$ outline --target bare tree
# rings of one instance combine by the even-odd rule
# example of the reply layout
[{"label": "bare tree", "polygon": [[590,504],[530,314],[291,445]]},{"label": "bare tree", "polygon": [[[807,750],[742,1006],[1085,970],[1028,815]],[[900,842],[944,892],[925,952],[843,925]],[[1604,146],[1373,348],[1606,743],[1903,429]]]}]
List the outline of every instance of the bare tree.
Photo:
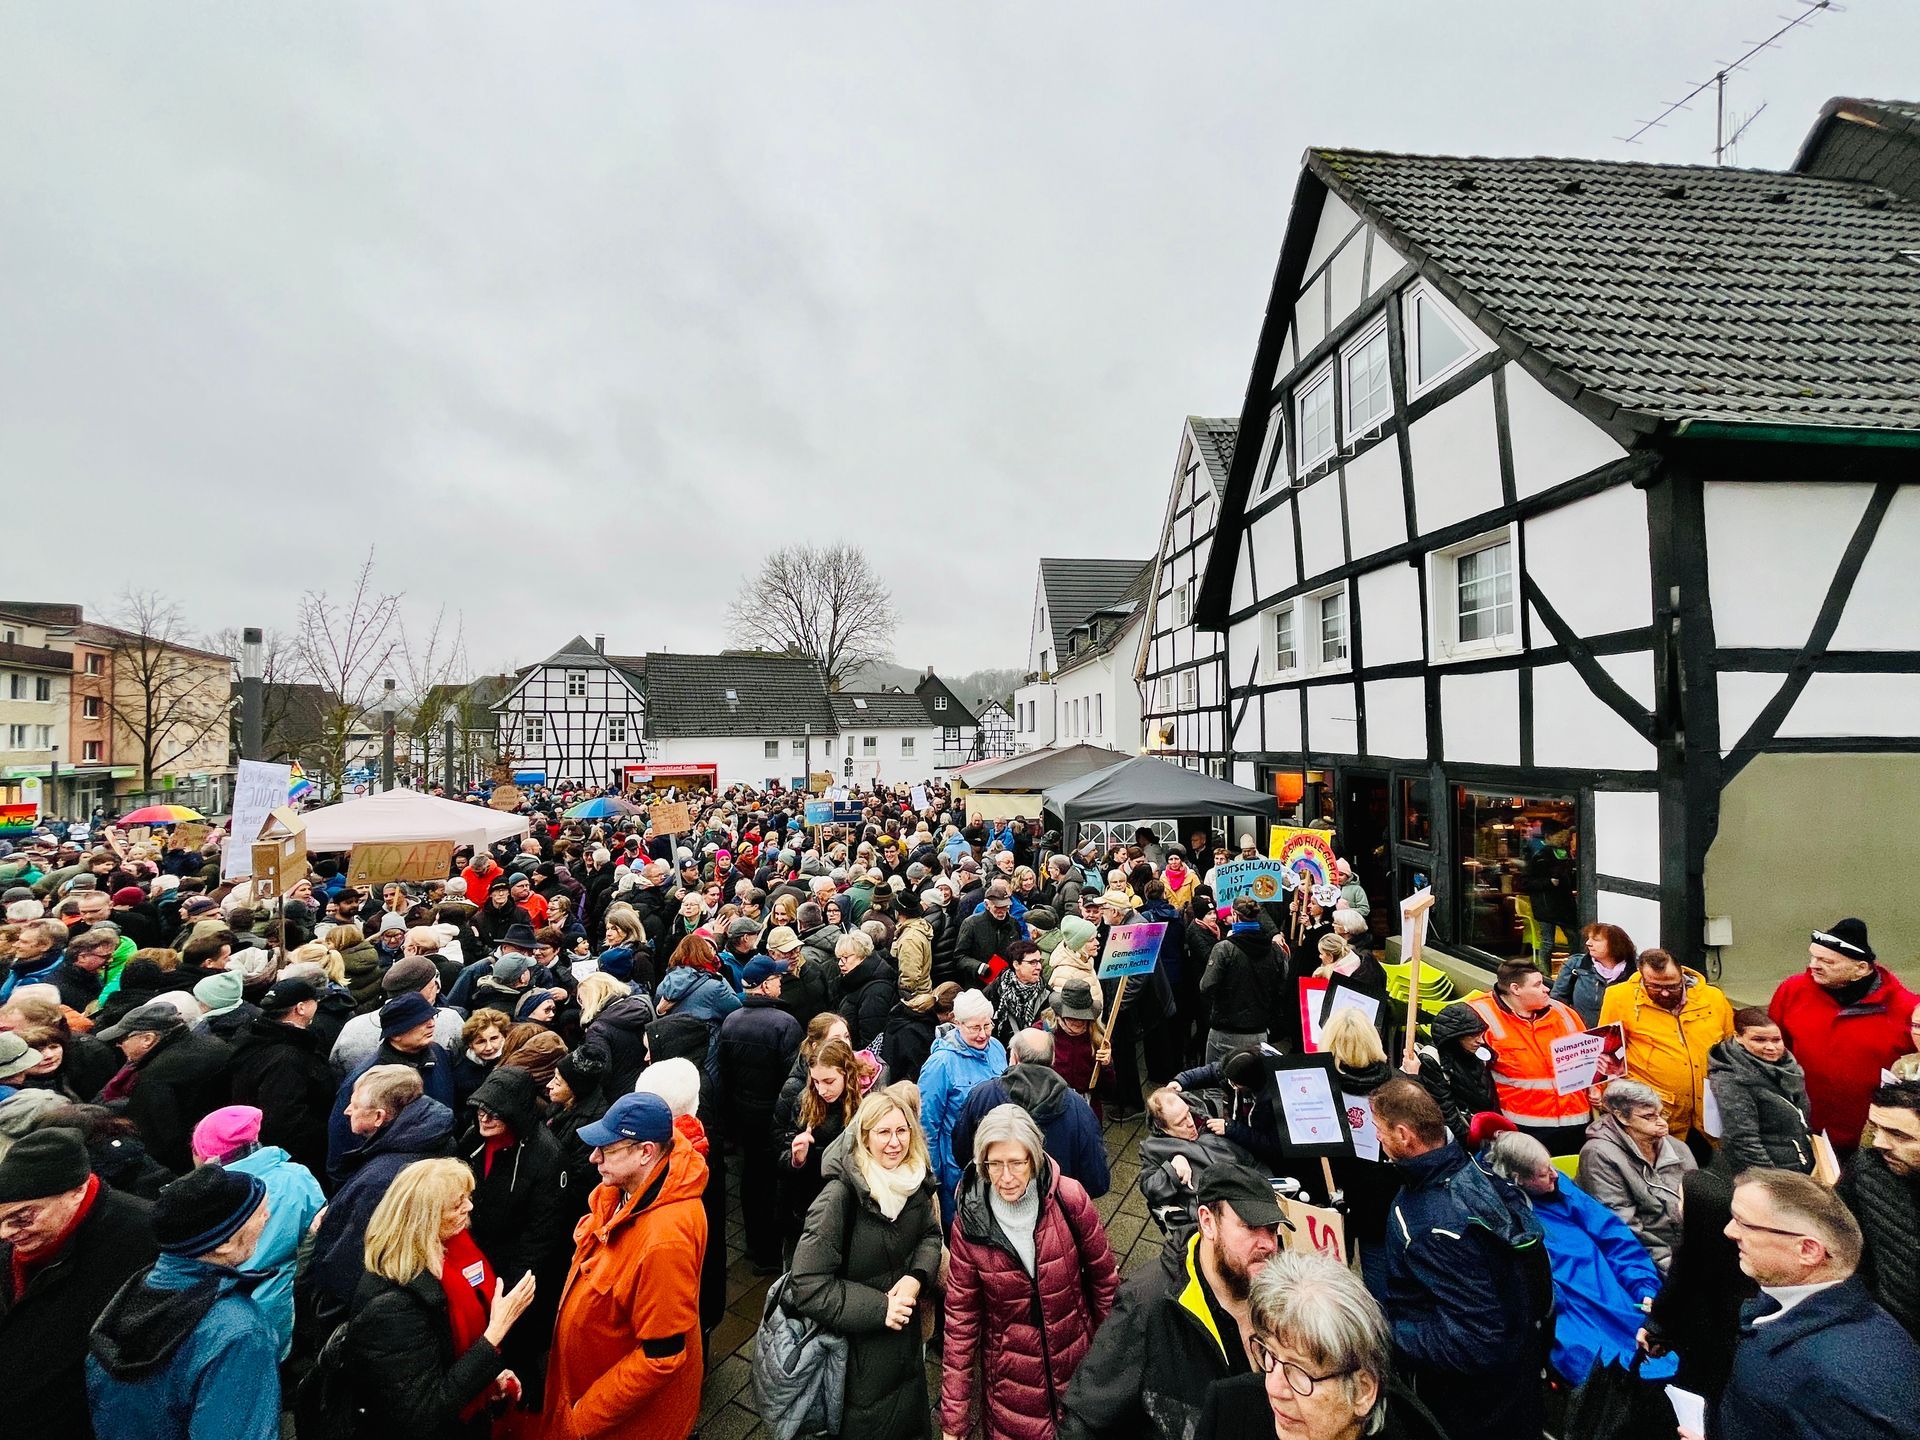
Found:
[{"label": "bare tree", "polygon": [[450,620],[444,604],[424,629],[411,627],[401,620],[396,659],[406,703],[404,724],[408,739],[408,758],[419,766],[428,784],[444,766],[443,724],[450,719],[457,723],[456,755],[466,728],[464,710],[469,677],[462,618],[457,612]]},{"label": "bare tree", "polygon": [[301,598],[293,641],[294,656],[302,676],[321,687],[318,785],[322,794],[340,795],[344,782],[350,736],[372,707],[399,649],[398,616],[400,593],[383,593],[374,582],[374,549],[370,547],[348,593],[338,599],[325,590],[306,592]]},{"label": "bare tree", "polygon": [[138,753],[139,790],[149,789],[155,778],[215,736],[225,734],[230,706],[230,666],[221,656],[204,651],[190,639],[178,605],[154,591],[127,589],[111,612],[109,645],[113,653],[112,683],[104,702],[115,724],[130,734]]},{"label": "bare tree", "polygon": [[797,544],[777,548],[742,584],[728,608],[729,634],[733,644],[809,655],[818,661],[831,682],[841,682],[863,667],[890,655],[895,616],[890,591],[874,570],[863,550],[848,543],[820,546]]}]

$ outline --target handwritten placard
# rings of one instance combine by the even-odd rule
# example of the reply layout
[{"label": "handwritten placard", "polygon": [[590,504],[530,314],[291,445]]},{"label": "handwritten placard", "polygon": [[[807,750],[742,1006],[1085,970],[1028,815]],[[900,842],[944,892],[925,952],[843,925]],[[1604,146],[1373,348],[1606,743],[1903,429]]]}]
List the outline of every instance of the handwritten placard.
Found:
[{"label": "handwritten placard", "polygon": [[290,765],[241,760],[237,767],[228,842],[223,855],[222,878],[230,880],[250,878],[253,844],[275,809],[285,804],[290,784]]},{"label": "handwritten placard", "polygon": [[1323,1255],[1344,1265],[1349,1263],[1342,1216],[1335,1210],[1315,1206],[1291,1197],[1281,1197],[1280,1202],[1281,1210],[1293,1229],[1284,1232],[1284,1248],[1292,1252]]},{"label": "handwritten placard", "polygon": [[362,842],[353,846],[348,859],[347,885],[356,888],[380,885],[388,882],[421,883],[447,879],[450,873],[454,843],[450,840],[415,842]]},{"label": "handwritten placard", "polygon": [[1144,922],[1138,924],[1115,926],[1109,933],[1097,971],[1100,979],[1121,979],[1149,973],[1153,970],[1167,926],[1166,922]]},{"label": "handwritten placard", "polygon": [[686,802],[670,802],[652,806],[649,811],[651,831],[657,835],[682,834],[691,830],[692,826],[690,807]]},{"label": "handwritten placard", "polygon": [[1215,904],[1226,907],[1242,895],[1249,895],[1262,903],[1277,903],[1285,899],[1286,866],[1277,859],[1232,860],[1214,868]]}]

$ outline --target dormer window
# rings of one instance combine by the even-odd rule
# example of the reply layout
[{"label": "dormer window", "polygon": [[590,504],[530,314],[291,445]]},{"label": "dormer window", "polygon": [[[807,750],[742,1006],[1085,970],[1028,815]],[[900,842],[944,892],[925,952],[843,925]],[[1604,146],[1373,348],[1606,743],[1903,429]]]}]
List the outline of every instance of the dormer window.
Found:
[{"label": "dormer window", "polygon": [[864,711],[868,708],[867,701],[861,697],[854,697],[852,702],[855,709],[860,711]]}]

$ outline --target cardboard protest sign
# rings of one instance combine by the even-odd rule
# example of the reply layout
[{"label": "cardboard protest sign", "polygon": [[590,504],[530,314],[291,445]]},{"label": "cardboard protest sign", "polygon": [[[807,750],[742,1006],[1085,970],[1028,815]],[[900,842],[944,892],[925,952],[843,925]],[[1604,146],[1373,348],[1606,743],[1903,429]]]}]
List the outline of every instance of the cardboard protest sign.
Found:
[{"label": "cardboard protest sign", "polygon": [[808,787],[811,792],[817,795],[824,794],[833,787],[833,777],[831,772],[810,772],[808,779]]},{"label": "cardboard protest sign", "polygon": [[252,847],[275,809],[284,806],[290,785],[290,766],[242,759],[237,767],[229,829],[230,842],[223,853],[221,878],[227,880],[250,879],[252,867]]},{"label": "cardboard protest sign", "polygon": [[1322,1255],[1343,1265],[1349,1263],[1342,1216],[1335,1210],[1314,1206],[1292,1197],[1284,1197],[1280,1199],[1281,1211],[1293,1229],[1283,1232],[1283,1247],[1292,1252]]},{"label": "cardboard protest sign", "polygon": [[149,841],[151,837],[153,827],[146,825],[130,826],[125,833],[125,837],[128,843],[139,844]]},{"label": "cardboard protest sign", "polygon": [[1216,905],[1227,906],[1242,895],[1250,895],[1262,903],[1277,903],[1284,900],[1286,868],[1279,860],[1262,858],[1250,860],[1234,860],[1216,867],[1214,874]]},{"label": "cardboard protest sign", "polygon": [[690,806],[685,802],[670,802],[651,806],[649,816],[652,833],[657,835],[680,834],[689,832],[692,827]]},{"label": "cardboard protest sign", "polygon": [[1616,1023],[1556,1039],[1551,1044],[1556,1094],[1578,1093],[1622,1074],[1625,1043],[1622,1026]]},{"label": "cardboard protest sign", "polygon": [[910,796],[910,803],[915,812],[928,810],[930,804],[928,795],[924,784],[917,784],[911,787]]},{"label": "cardboard protest sign", "polygon": [[1282,1126],[1290,1151],[1310,1158],[1351,1155],[1353,1147],[1346,1109],[1337,1089],[1333,1064],[1329,1056],[1273,1056],[1268,1059],[1275,1089],[1275,1113]]},{"label": "cardboard protest sign", "polygon": [[488,800],[489,806],[498,810],[509,811],[517,808],[521,801],[521,792],[515,785],[508,783],[495,786]]},{"label": "cardboard protest sign", "polygon": [[450,872],[454,842],[449,840],[414,842],[362,842],[353,846],[348,859],[347,884],[355,889],[380,885],[390,882],[421,883],[445,880]]},{"label": "cardboard protest sign", "polygon": [[1270,857],[1279,861],[1290,871],[1311,885],[1332,881],[1334,858],[1334,831],[1314,828],[1275,827],[1269,834]]},{"label": "cardboard protest sign", "polygon": [[834,802],[830,800],[809,800],[805,805],[804,819],[806,825],[811,826],[833,824]]},{"label": "cardboard protest sign", "polygon": [[1163,922],[1148,922],[1117,926],[1110,930],[1096,974],[1102,980],[1130,978],[1153,971],[1167,925]]},{"label": "cardboard protest sign", "polygon": [[169,838],[169,848],[183,850],[201,850],[207,842],[211,827],[207,822],[195,821],[193,822],[181,822],[174,827]]}]

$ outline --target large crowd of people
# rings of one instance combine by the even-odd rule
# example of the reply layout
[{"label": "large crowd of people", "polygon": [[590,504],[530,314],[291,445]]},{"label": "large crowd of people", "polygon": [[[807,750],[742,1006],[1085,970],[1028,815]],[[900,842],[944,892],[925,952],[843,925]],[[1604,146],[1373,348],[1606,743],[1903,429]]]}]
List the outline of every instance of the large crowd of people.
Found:
[{"label": "large crowd of people", "polygon": [[[1587,925],[1574,955],[1504,960],[1487,988],[1421,1016],[1409,1046],[1376,940],[1390,929],[1346,866],[1289,896],[1218,903],[1220,866],[1259,855],[1254,836],[1138,834],[1101,847],[954,809],[939,786],[856,794],[839,824],[807,826],[802,795],[741,789],[691,796],[688,830],[655,834],[646,809],[597,821],[564,818],[572,794],[526,793],[526,834],[456,856],[444,878],[353,888],[335,854],[271,900],[221,877],[219,837],[198,850],[106,831],[95,849],[43,831],[0,848],[0,1354],[9,1363],[10,1435],[141,1440],[380,1436],[676,1440],[698,1433],[713,1338],[753,1276],[767,1293],[756,1387],[768,1433],[882,1440],[1511,1439],[1539,1436],[1606,1375],[1697,1394],[1714,1440],[1920,1436],[1920,1013],[1854,918],[1811,932],[1807,963],[1761,1008],[1738,1008],[1703,975],[1607,924]],[[1331,1012],[1316,1044],[1372,1143],[1325,1161],[1293,1145],[1271,1067],[1304,1046],[1300,985],[1333,975],[1379,1005]],[[1134,1186],[1165,1243],[1128,1275],[1102,1218],[1115,1185]],[[1555,1040],[1616,1024],[1624,1047],[1593,1087],[1556,1084]],[[1100,972],[1114,928],[1162,923],[1153,965],[1121,979]],[[1293,1225],[1303,1206],[1338,1212],[1346,1243],[1337,1259]],[[1137,1120],[1141,1138],[1116,1155],[1113,1128]]]}]

